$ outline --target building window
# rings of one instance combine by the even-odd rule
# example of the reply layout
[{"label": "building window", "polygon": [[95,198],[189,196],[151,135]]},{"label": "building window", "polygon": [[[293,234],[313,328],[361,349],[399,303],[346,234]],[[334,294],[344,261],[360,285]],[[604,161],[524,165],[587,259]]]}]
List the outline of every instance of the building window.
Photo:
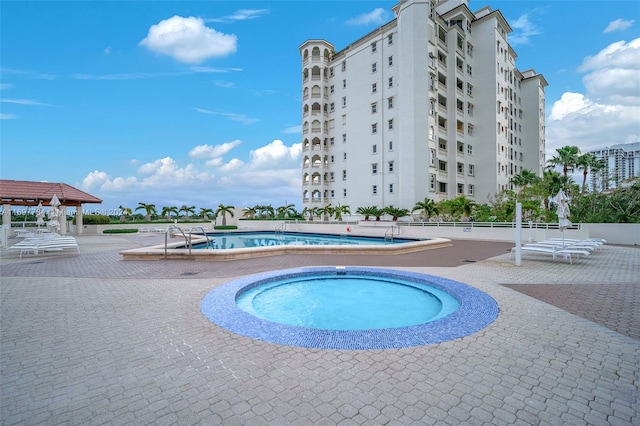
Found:
[{"label": "building window", "polygon": [[393,107],[393,97],[389,97],[388,100],[388,109],[392,109]]},{"label": "building window", "polygon": [[446,193],[447,191],[447,186],[446,182],[438,182],[438,188],[440,193]]},{"label": "building window", "polygon": [[393,87],[393,77],[389,77],[388,80],[388,87]]},{"label": "building window", "polygon": [[388,66],[392,66],[393,64],[393,56],[389,56],[388,59]]},{"label": "building window", "polygon": [[435,192],[436,186],[436,178],[435,174],[430,174],[430,190],[431,192]]},{"label": "building window", "polygon": [[377,194],[377,185],[373,185],[372,188],[372,194],[375,195]]},{"label": "building window", "polygon": [[334,69],[332,66],[330,69],[330,77],[333,77],[334,75]]},{"label": "building window", "polygon": [[333,198],[335,197],[335,192],[336,191],[332,190],[330,192],[330,197]]},{"label": "building window", "polygon": [[468,144],[467,147],[467,154],[469,155],[473,155],[473,146]]},{"label": "building window", "polygon": [[333,94],[335,92],[334,87],[334,85],[331,85],[330,88],[330,93]]},{"label": "building window", "polygon": [[347,188],[343,189],[343,196],[346,197],[347,195],[347,189],[345,189]]},{"label": "building window", "polygon": [[468,135],[472,136],[473,135],[474,127],[472,124],[468,124],[467,129],[467,131]]},{"label": "building window", "polygon": [[389,161],[388,164],[388,170],[389,172],[393,172],[394,170],[394,163],[393,161]]},{"label": "building window", "polygon": [[468,64],[466,65],[467,73],[470,76],[472,76],[472,69],[471,65]]},{"label": "building window", "polygon": [[389,193],[393,193],[394,191],[394,184],[389,184]]},{"label": "building window", "polygon": [[343,71],[347,70],[346,69],[346,61],[343,61],[341,65],[342,72]]},{"label": "building window", "polygon": [[344,79],[343,82],[343,88],[346,88],[347,82],[346,84],[346,79]]},{"label": "building window", "polygon": [[330,110],[332,113],[335,109],[335,105],[334,102],[331,102],[330,105]]},{"label": "building window", "polygon": [[347,153],[345,153],[347,152],[343,153],[343,160],[346,160],[347,158]]},{"label": "building window", "polygon": [[392,45],[393,43],[393,34],[389,34],[388,39],[388,45]]},{"label": "building window", "polygon": [[389,141],[388,146],[389,151],[392,151],[393,149],[393,141]]},{"label": "building window", "polygon": [[330,172],[329,177],[329,179],[332,183],[334,180],[334,172]]},{"label": "building window", "polygon": [[377,103],[372,103],[371,106],[371,113],[373,114],[377,113]]},{"label": "building window", "polygon": [[377,169],[378,165],[377,163],[373,163],[372,166],[372,174],[377,174]]},{"label": "building window", "polygon": [[473,96],[473,86],[471,84],[467,83],[467,95],[472,96]]},{"label": "building window", "polygon": [[333,137],[331,137],[330,140],[330,145],[333,146],[334,146],[335,142],[335,138]]},{"label": "building window", "polygon": [[342,106],[343,108],[346,107],[346,97],[342,97]]},{"label": "building window", "polygon": [[464,194],[464,184],[457,184],[457,193],[460,194]]},{"label": "building window", "polygon": [[440,171],[445,171],[446,173],[447,167],[447,163],[446,161],[438,160],[438,167]]},{"label": "building window", "polygon": [[432,148],[430,150],[430,165],[434,167],[436,166],[436,150]]},{"label": "building window", "polygon": [[474,185],[470,184],[468,186],[468,195],[474,195]]},{"label": "building window", "polygon": [[469,116],[473,116],[474,105],[470,103],[468,103],[467,106],[467,113]]},{"label": "building window", "polygon": [[371,130],[372,134],[376,134],[377,132],[377,123],[375,123],[371,125]]},{"label": "building window", "polygon": [[334,157],[332,154],[330,157],[330,162],[333,163],[334,163]]},{"label": "building window", "polygon": [[344,143],[346,143],[347,139],[347,137],[346,133],[342,135],[343,144]]},{"label": "building window", "polygon": [[391,120],[388,120],[388,130],[393,130],[393,119],[389,119]]},{"label": "building window", "polygon": [[378,43],[374,42],[372,43],[371,44],[371,53],[375,53],[377,50],[377,44]]},{"label": "building window", "polygon": [[372,146],[372,153],[375,154],[377,153],[377,146],[378,145],[374,144]]},{"label": "building window", "polygon": [[342,170],[342,179],[345,180],[347,179],[347,172],[346,170]]},{"label": "building window", "polygon": [[377,83],[372,83],[372,93],[376,93],[377,91]]},{"label": "building window", "polygon": [[457,172],[461,174],[465,173],[464,172],[464,164],[462,163],[457,163]]},{"label": "building window", "polygon": [[376,73],[377,69],[377,63],[372,63],[371,66],[371,71],[372,73]]},{"label": "building window", "polygon": [[470,176],[474,176],[474,171],[475,173],[474,166],[475,165],[470,164],[469,163],[468,169],[468,173]]}]

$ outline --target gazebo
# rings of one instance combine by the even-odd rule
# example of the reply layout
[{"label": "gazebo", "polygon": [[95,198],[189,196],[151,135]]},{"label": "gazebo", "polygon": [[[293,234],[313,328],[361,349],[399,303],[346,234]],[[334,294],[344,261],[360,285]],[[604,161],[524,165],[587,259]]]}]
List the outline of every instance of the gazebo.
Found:
[{"label": "gazebo", "polygon": [[[81,235],[83,228],[83,217],[82,204],[101,204],[102,200],[78,189],[64,183],[37,182],[31,181],[5,180],[0,178],[0,196],[2,203],[2,212],[3,224],[11,224],[11,206],[27,206],[25,207],[37,206],[40,202],[44,206],[50,206],[51,199],[55,196],[59,199],[63,213],[63,217],[66,217],[66,207],[76,207],[76,233]],[[61,221],[60,234],[66,233],[66,221]]]}]

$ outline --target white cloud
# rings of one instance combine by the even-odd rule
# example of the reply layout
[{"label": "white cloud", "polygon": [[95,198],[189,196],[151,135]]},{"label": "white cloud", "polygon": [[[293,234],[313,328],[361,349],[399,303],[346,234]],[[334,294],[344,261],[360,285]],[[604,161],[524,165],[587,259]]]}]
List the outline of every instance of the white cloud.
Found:
[{"label": "white cloud", "polygon": [[345,22],[349,25],[357,25],[359,26],[364,25],[368,25],[372,24],[379,25],[386,23],[388,14],[383,8],[377,8],[372,11],[364,14],[359,15],[354,18],[348,20]]},{"label": "white cloud", "polygon": [[259,18],[269,13],[269,9],[241,9],[232,14],[217,18],[211,18],[205,20],[208,22],[226,22],[241,21]]},{"label": "white cloud", "polygon": [[17,104],[24,105],[45,106],[53,106],[39,101],[27,99],[15,99],[1,98],[0,102],[4,103]]},{"label": "white cloud", "polygon": [[515,20],[508,22],[514,31],[508,36],[509,44],[513,46],[527,44],[529,43],[532,36],[541,34],[541,32],[537,26],[530,20],[530,16],[534,11],[522,15]]},{"label": "white cloud", "polygon": [[[163,206],[180,205],[184,204],[210,208],[222,203],[239,207],[267,204],[280,205],[287,203],[300,203],[300,166],[301,144],[297,143],[287,146],[280,140],[275,140],[264,146],[250,152],[250,162],[246,163],[238,158],[233,158],[225,163],[221,157],[240,144],[238,140],[213,146],[209,145],[199,145],[188,152],[191,163],[182,166],[170,156],[145,163],[138,168],[135,176],[113,178],[105,171],[96,170],[87,174],[80,187],[103,199],[106,207],[115,207],[119,205],[135,206],[140,202],[155,204],[159,210]],[[208,173],[212,166],[216,166],[216,174]]]},{"label": "white cloud", "polygon": [[285,165],[283,166],[295,164],[299,166],[302,147],[301,143],[294,144],[290,147],[288,147],[280,140],[274,140],[273,142],[256,150],[250,151],[250,157],[251,161],[250,166],[253,168],[264,168],[262,167],[272,168],[274,164]]},{"label": "white cloud", "polygon": [[9,113],[0,113],[0,120],[4,120],[15,119],[17,118],[17,115]]},{"label": "white cloud", "polygon": [[289,127],[283,130],[283,133],[288,134],[294,134],[301,133],[302,131],[302,127],[301,125],[297,125],[295,126]]},{"label": "white cloud", "polygon": [[244,124],[252,124],[260,120],[255,118],[250,118],[242,114],[222,112],[218,112],[205,109],[201,108],[193,107],[194,110],[203,114],[214,115],[220,115],[225,117],[232,121],[236,121],[240,122]]},{"label": "white cloud", "polygon": [[627,43],[623,41],[613,43],[594,55],[585,58],[578,71],[586,73],[582,80],[587,93],[565,92],[553,105],[547,121],[547,154],[553,153],[556,148],[568,145],[577,145],[584,151],[615,144],[636,142],[640,141],[640,85],[637,77],[640,72],[640,38]]},{"label": "white cloud", "polygon": [[112,47],[108,46],[104,49],[103,54],[106,56],[110,54],[111,52],[111,48]]},{"label": "white cloud", "polygon": [[224,56],[237,51],[237,36],[224,34],[206,26],[203,19],[195,17],[186,17],[174,16],[151,26],[146,37],[139,44],[156,53],[169,56],[181,62],[190,63],[200,63],[212,57]]},{"label": "white cloud", "polygon": [[0,90],[5,90],[14,88],[15,86],[11,84],[3,83],[1,84],[0,85]]},{"label": "white cloud", "polygon": [[238,146],[242,143],[240,140],[234,140],[234,141],[216,145],[215,146],[209,145],[199,145],[192,149],[189,153],[189,157],[194,158],[215,158],[224,156],[228,153],[234,148]]},{"label": "white cloud", "polygon": [[616,19],[616,20],[610,22],[603,32],[606,33],[617,31],[622,31],[632,26],[635,21],[633,20]]}]

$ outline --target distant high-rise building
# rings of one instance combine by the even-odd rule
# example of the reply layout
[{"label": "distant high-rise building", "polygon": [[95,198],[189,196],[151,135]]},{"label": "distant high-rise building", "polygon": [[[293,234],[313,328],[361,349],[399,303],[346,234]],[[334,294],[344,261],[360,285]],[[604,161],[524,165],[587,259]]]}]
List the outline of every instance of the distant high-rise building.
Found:
[{"label": "distant high-rise building", "polygon": [[507,41],[511,28],[500,12],[487,6],[475,12],[469,10],[467,0],[402,0],[392,8],[395,15],[393,20],[336,52],[333,44],[325,40],[307,40],[299,46],[302,62],[302,191],[304,207],[322,207],[330,203],[350,206],[352,210],[365,206],[412,208],[416,202],[429,198],[437,201],[465,195],[481,203],[487,201],[487,197],[510,187],[510,178],[526,169],[542,175],[545,147],[545,78],[533,70],[519,71],[515,65],[517,54]]},{"label": "distant high-rise building", "polygon": [[616,188],[625,180],[636,177],[640,177],[640,142],[626,144],[618,144],[603,149],[588,151],[596,157],[596,159],[604,161],[606,165],[602,170],[595,170],[591,172],[591,186],[592,190],[603,191],[612,188]]}]

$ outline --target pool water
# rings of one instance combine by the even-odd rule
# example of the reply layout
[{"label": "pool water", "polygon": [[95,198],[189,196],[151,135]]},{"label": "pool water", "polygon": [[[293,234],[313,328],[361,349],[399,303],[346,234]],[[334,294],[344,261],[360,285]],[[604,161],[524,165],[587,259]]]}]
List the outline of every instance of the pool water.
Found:
[{"label": "pool water", "polygon": [[240,294],[236,301],[239,308],[257,317],[283,324],[329,330],[361,330],[402,327],[426,323],[445,316],[456,310],[460,305],[458,301],[447,293],[430,286],[400,280],[372,277],[334,275],[293,278],[254,287]]},{"label": "pool water", "polygon": [[[412,239],[407,239],[395,238],[391,240],[386,240],[382,238],[345,235],[315,234],[284,232],[235,232],[231,233],[208,233],[207,235],[214,238],[213,245],[209,244],[215,249],[226,249],[249,248],[288,245],[383,245],[404,243],[416,241]],[[199,249],[207,248],[205,244],[194,246]]]}]

